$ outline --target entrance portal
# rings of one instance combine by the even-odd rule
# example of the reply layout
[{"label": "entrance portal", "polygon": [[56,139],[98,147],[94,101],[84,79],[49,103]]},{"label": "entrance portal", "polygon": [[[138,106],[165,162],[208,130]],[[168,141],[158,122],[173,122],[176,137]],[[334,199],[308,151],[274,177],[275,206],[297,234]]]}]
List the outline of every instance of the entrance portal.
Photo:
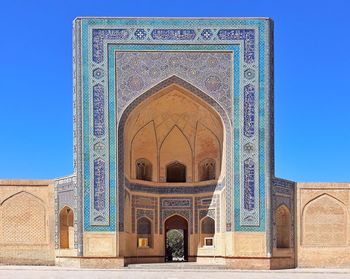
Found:
[{"label": "entrance portal", "polygon": [[187,220],[182,217],[178,215],[174,215],[166,220],[164,228],[165,228],[165,262],[184,261],[188,261],[188,224]]}]

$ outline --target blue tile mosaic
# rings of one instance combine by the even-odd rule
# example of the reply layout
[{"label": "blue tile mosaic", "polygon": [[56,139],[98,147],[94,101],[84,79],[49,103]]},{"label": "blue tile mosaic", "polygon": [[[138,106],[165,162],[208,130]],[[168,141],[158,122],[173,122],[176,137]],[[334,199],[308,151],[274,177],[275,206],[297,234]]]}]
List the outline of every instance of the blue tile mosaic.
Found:
[{"label": "blue tile mosaic", "polygon": [[93,29],[92,33],[93,47],[93,61],[97,63],[101,63],[103,59],[103,53],[104,41],[105,39],[114,40],[121,40],[126,39],[130,36],[130,32],[128,30],[124,29]]},{"label": "blue tile mosaic", "polygon": [[105,193],[105,162],[101,159],[95,159],[94,162],[94,208],[98,211],[104,210],[106,206]]},{"label": "blue tile mosaic", "polygon": [[255,50],[254,52],[255,44],[255,31],[251,29],[220,29],[218,32],[218,38],[221,40],[243,40],[244,42],[244,61],[248,63],[250,63],[254,62],[255,56]]},{"label": "blue tile mosaic", "polygon": [[104,135],[105,133],[105,124],[104,117],[105,119],[104,110],[104,87],[100,84],[98,84],[93,87],[93,126],[94,134],[95,136],[100,137]]},{"label": "blue tile mosaic", "polygon": [[156,40],[194,40],[196,36],[196,34],[195,30],[191,29],[154,29],[151,33],[151,37]]},{"label": "blue tile mosaic", "polygon": [[251,137],[254,135],[255,123],[255,90],[253,85],[249,84],[244,87],[244,135],[247,137]]},{"label": "blue tile mosaic", "polygon": [[137,29],[134,34],[137,39],[141,39],[141,40],[145,38],[147,36],[147,32],[143,29]]},{"label": "blue tile mosaic", "polygon": [[245,209],[250,211],[254,209],[255,207],[255,199],[254,194],[255,196],[255,169],[254,162],[253,160],[249,158],[244,161],[244,194],[243,192],[244,198],[244,207]]},{"label": "blue tile mosaic", "polygon": [[210,40],[213,36],[213,31],[212,33],[211,29],[205,29],[201,32],[201,36],[203,40]]},{"label": "blue tile mosaic", "polygon": [[[232,51],[235,56],[242,52],[243,58],[240,66],[239,59],[235,58],[232,67],[235,72],[233,83],[233,113],[229,113],[229,120],[224,124],[231,137],[228,147],[233,155],[234,162],[230,165],[229,172],[233,172],[233,181],[228,183],[230,177],[227,176],[225,190],[227,194],[227,230],[248,231],[265,231],[265,186],[270,187],[265,170],[270,170],[270,166],[266,166],[266,156],[270,156],[271,147],[265,147],[265,136],[269,136],[265,130],[265,123],[270,122],[269,115],[265,115],[265,105],[270,94],[267,81],[270,77],[264,75],[269,66],[268,53],[265,42],[268,38],[268,33],[266,28],[268,21],[264,19],[128,19],[117,18],[111,19],[87,18],[79,19],[82,23],[82,60],[77,62],[82,65],[82,105],[81,114],[83,142],[82,149],[84,160],[79,168],[81,171],[78,175],[84,189],[84,230],[89,231],[105,231],[122,230],[123,224],[123,198],[118,191],[124,186],[119,179],[121,165],[116,159],[116,147],[121,143],[116,137],[116,127],[119,123],[116,114],[115,105],[120,101],[115,98],[113,86],[115,77],[114,68],[114,50],[110,49],[112,41],[114,49],[133,51],[143,51],[149,49],[156,51],[177,50],[186,50],[197,51],[201,49],[208,51],[215,51],[219,49],[226,49]],[[97,215],[91,212],[95,197],[92,185],[94,180],[91,174],[94,152],[94,145],[99,142],[106,147],[105,168],[105,192],[110,196],[108,210],[104,212],[111,218],[108,224],[101,226],[93,223]],[[104,137],[98,136],[101,130],[96,135],[91,127],[95,122],[95,114],[91,118],[90,111],[95,112],[95,107],[90,107],[90,100],[95,98],[90,96],[90,91],[95,85],[91,83],[93,77],[98,80],[93,63],[97,63],[100,68],[108,75],[108,88],[103,84],[104,100],[99,102],[104,104],[103,117],[104,129]],[[256,212],[252,221],[245,221],[245,213],[247,209],[244,204],[240,204],[241,187],[244,183],[244,178],[240,174],[240,167],[249,153],[254,163],[254,171],[258,178],[254,182],[254,188],[258,195],[254,194]],[[212,93],[208,92],[204,94],[214,94],[220,89],[218,80],[214,76],[207,85],[212,89]],[[250,82],[255,90],[254,99],[249,92],[246,99],[244,92]],[[152,45],[140,45],[140,40],[152,40]],[[252,147],[250,151],[240,146],[247,146],[248,142]],[[246,119],[251,121],[246,125],[241,125]],[[101,114],[101,105],[97,105],[98,110]],[[244,131],[240,132],[241,127],[248,127]],[[211,99],[203,95],[206,102]],[[244,85],[240,93],[240,84]],[[252,137],[251,143],[246,141]],[[117,193],[118,206],[115,199]],[[99,103],[97,98],[95,104]]]}]

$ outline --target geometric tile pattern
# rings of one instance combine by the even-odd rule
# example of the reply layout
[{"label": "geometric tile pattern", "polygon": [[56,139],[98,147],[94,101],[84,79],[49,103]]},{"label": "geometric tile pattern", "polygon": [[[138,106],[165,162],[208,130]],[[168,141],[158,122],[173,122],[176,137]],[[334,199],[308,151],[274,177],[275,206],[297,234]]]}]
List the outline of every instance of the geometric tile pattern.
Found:
[{"label": "geometric tile pattern", "polygon": [[[131,190],[134,190],[144,192],[164,194],[185,194],[210,193],[225,188],[227,200],[226,201],[226,210],[227,216],[226,221],[228,225],[228,230],[231,230],[231,216],[233,200],[231,195],[232,193],[232,187],[225,187],[225,184],[232,185],[232,133],[230,129],[230,121],[224,109],[210,97],[194,86],[176,76],[173,76],[165,80],[164,80],[134,100],[124,111],[123,116],[119,119],[118,136],[118,171],[118,185],[124,185]],[[138,183],[130,183],[125,179],[123,159],[124,157],[124,126],[130,112],[145,99],[172,84],[177,84],[194,94],[213,107],[220,115],[224,123],[226,139],[226,178],[215,184],[210,185],[181,187],[181,185],[172,187],[164,187],[160,186],[156,187],[152,187]],[[118,191],[120,199],[119,199],[118,203],[120,210],[122,210],[124,201],[123,196],[124,187],[119,187]],[[123,225],[123,214],[120,214],[119,225],[121,228]]]},{"label": "geometric tile pattern", "polygon": [[188,224],[189,233],[193,235],[193,198],[191,197],[183,197],[179,198],[160,198],[160,226],[159,230],[161,235],[163,232],[163,225],[167,218],[171,217],[171,216],[176,214],[181,216],[187,220]]},{"label": "geometric tile pattern", "polygon": [[[108,231],[123,230],[120,218],[124,206],[119,206],[119,189],[124,187],[117,179],[118,175],[117,148],[119,146],[116,128],[119,123],[118,111],[124,111],[127,105],[147,90],[145,80],[139,75],[124,81],[125,86],[138,93],[132,96],[128,94],[124,100],[120,97],[114,87],[121,65],[115,65],[117,52],[132,51],[139,55],[144,51],[156,51],[166,57],[165,51],[212,52],[213,59],[219,51],[230,52],[240,58],[234,57],[228,77],[232,74],[233,78],[226,92],[231,91],[230,102],[220,101],[226,83],[222,77],[214,74],[206,77],[200,89],[219,104],[225,102],[222,106],[229,119],[229,128],[232,135],[231,146],[233,162],[232,167],[232,180],[226,176],[226,230],[249,231],[263,231],[268,228],[269,216],[265,214],[265,197],[269,197],[273,147],[269,145],[270,128],[273,127],[270,108],[271,87],[272,80],[270,74],[271,49],[269,20],[264,19],[161,19],[85,18],[75,20],[73,59],[74,77],[74,165],[77,172],[79,189],[83,195],[84,221],[84,231]],[[95,195],[94,190],[95,181],[93,162],[98,158],[105,163],[105,172],[104,183],[97,191],[104,191],[105,195]],[[249,166],[254,168],[254,178],[250,175],[241,175],[246,160],[255,162]],[[95,198],[100,199],[99,204],[105,204],[103,208],[94,208]],[[156,74],[157,69],[146,69],[149,78]],[[178,65],[176,59],[167,63],[173,67]],[[98,152],[93,149],[98,142],[101,148]],[[244,199],[249,199],[249,207],[244,207]],[[98,215],[104,217],[97,220],[91,217]],[[155,86],[155,82],[147,87]],[[245,189],[245,185],[249,185],[249,189]],[[215,64],[215,58],[210,63]],[[248,177],[249,183],[244,182]]]},{"label": "geometric tile pattern", "polygon": [[136,229],[137,220],[143,217],[145,217],[149,218],[152,222],[155,229],[154,232],[158,232],[158,199],[154,198],[155,197],[150,197],[138,195],[133,195],[132,198],[132,232],[135,233]]},{"label": "geometric tile pattern", "polygon": [[231,98],[233,72],[228,70],[232,64],[232,53],[228,52],[169,52],[157,52],[153,51],[133,52],[116,52],[115,57],[116,70],[117,76],[116,80],[117,96],[119,96],[119,102],[117,102],[119,118],[124,107],[147,89],[169,77],[174,75],[187,81],[203,91],[210,91],[219,104],[226,110],[229,115],[232,113],[232,96]]},{"label": "geometric tile pattern", "polygon": [[195,200],[195,233],[199,233],[200,229],[200,225],[202,218],[208,216],[214,219],[215,220],[216,228],[216,232],[220,232],[220,196],[219,194],[215,194],[212,196],[206,196],[196,197]]},{"label": "geometric tile pattern", "polygon": [[67,206],[73,211],[74,219],[74,248],[80,250],[81,247],[79,245],[81,234],[80,227],[82,215],[78,209],[78,192],[77,179],[75,175],[73,175],[55,179],[54,185],[55,211],[55,249],[59,249],[60,237],[60,213],[63,208]]},{"label": "geometric tile pattern", "polygon": [[282,205],[286,206],[288,208],[291,215],[290,243],[292,245],[289,247],[293,248],[295,244],[295,222],[296,218],[295,213],[295,191],[296,183],[288,180],[277,178],[273,178],[272,183],[272,215],[273,217],[272,222],[274,227],[272,237],[272,243],[273,247],[277,247],[276,222],[275,217],[276,219],[276,214],[277,208]]}]

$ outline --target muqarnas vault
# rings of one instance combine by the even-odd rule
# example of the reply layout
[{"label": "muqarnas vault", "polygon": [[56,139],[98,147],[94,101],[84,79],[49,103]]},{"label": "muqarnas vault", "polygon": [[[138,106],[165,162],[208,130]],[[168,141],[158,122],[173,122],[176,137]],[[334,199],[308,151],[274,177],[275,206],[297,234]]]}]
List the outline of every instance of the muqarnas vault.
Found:
[{"label": "muqarnas vault", "polygon": [[[273,23],[268,18],[89,18],[77,18],[74,22],[74,175],[40,183],[2,181],[2,191],[20,188],[0,202],[6,220],[7,207],[16,205],[24,199],[43,207],[44,213],[38,217],[38,211],[32,212],[29,226],[36,227],[37,219],[50,224],[41,228],[40,248],[35,246],[30,234],[24,241],[32,243],[32,253],[22,253],[22,259],[12,253],[11,246],[0,246],[4,253],[3,261],[21,261],[88,267],[119,267],[134,263],[160,262],[177,260],[226,265],[232,268],[289,268],[298,265],[339,265],[328,249],[323,258],[320,244],[332,249],[348,246],[347,217],[347,202],[340,198],[348,192],[349,184],[339,184],[336,192],[324,185],[298,184],[274,177],[273,76]],[[181,257],[174,257],[167,244],[173,232],[181,234],[183,249]],[[321,260],[313,260],[314,251],[320,251]],[[325,224],[332,231],[330,235],[322,233]],[[30,210],[23,205],[16,214]],[[323,214],[324,222],[315,222]],[[332,209],[325,213],[323,206]]]}]

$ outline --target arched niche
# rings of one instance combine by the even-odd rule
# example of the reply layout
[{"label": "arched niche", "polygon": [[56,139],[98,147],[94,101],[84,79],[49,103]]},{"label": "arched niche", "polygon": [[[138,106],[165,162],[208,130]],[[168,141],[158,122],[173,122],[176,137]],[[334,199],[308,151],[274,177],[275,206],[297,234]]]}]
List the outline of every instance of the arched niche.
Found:
[{"label": "arched niche", "polygon": [[166,182],[186,182],[186,174],[187,170],[186,165],[183,164],[177,161],[170,163],[166,166]]},{"label": "arched niche", "polygon": [[136,170],[136,179],[141,180],[148,181],[152,181],[152,168],[153,170],[152,164],[149,160],[144,158],[139,158],[141,159],[137,159],[135,164]]},{"label": "arched niche", "polygon": [[[188,140],[177,126],[174,127],[163,141],[160,150],[159,160],[160,166],[160,173],[161,181],[174,182],[181,182],[192,181],[192,163],[193,155],[191,147]],[[185,174],[185,180],[180,176],[176,179],[173,175],[171,180],[168,179],[167,175],[171,174]]]},{"label": "arched niche", "polygon": [[203,218],[202,219],[200,223],[200,246],[214,246],[215,225],[215,220],[212,218],[208,216],[207,216]]},{"label": "arched niche", "polygon": [[19,192],[4,200],[1,205],[2,217],[2,240],[6,243],[29,244],[41,244],[46,243],[46,209],[41,199],[27,192]]},{"label": "arched niche", "polygon": [[207,158],[199,162],[198,167],[198,181],[203,181],[212,180],[216,179],[217,173],[216,165],[216,161],[214,159],[210,158]]},{"label": "arched niche", "polygon": [[289,209],[284,205],[280,205],[276,210],[275,214],[276,228],[276,247],[279,248],[290,248],[291,246],[291,215]]},{"label": "arched niche", "polygon": [[196,134],[195,149],[195,160],[194,160],[196,168],[195,181],[199,181],[212,180],[205,176],[206,171],[204,166],[209,163],[215,166],[215,168],[213,171],[215,174],[213,179],[218,178],[220,174],[221,168],[221,151],[222,145],[221,147],[220,141],[217,135],[210,129],[204,125],[200,121],[197,126]]},{"label": "arched niche", "polygon": [[[125,158],[129,161],[130,159],[131,178],[136,179],[140,179],[140,169],[138,169],[138,165],[143,163],[147,169],[147,173],[144,173],[145,179],[140,180],[144,180],[153,181],[151,180],[157,181],[157,167],[151,167],[153,166],[157,166],[157,152],[158,154],[156,136],[155,132],[154,121],[151,121],[137,131],[135,128],[135,134],[131,141],[130,152],[130,156]],[[133,127],[128,128],[133,130]]]},{"label": "arched niche", "polygon": [[179,215],[175,214],[167,218],[164,223],[164,227],[165,231],[164,236],[165,246],[165,250],[164,252],[166,261],[174,261],[173,255],[174,257],[173,252],[171,248],[171,244],[174,234],[175,233],[182,238],[179,241],[182,257],[181,261],[187,261],[188,257],[189,244],[188,243],[189,239],[188,230],[188,221],[183,217]]},{"label": "arched niche", "polygon": [[[224,173],[227,185],[232,185],[232,160],[231,156],[232,144],[232,127],[230,118],[224,108],[219,105],[215,99],[186,81],[176,76],[171,76],[151,88],[131,102],[124,110],[117,122],[118,146],[117,150],[118,166],[118,185],[120,185],[118,198],[119,206],[124,207],[124,186],[130,178],[130,157],[131,142],[135,134],[135,130],[139,130],[153,120],[156,134],[158,152],[157,163],[153,164],[153,168],[158,168],[158,173],[157,182],[160,182],[159,171],[159,154],[160,144],[169,133],[172,128],[176,125],[180,128],[188,140],[192,147],[195,143],[195,139],[197,123],[200,122],[207,127],[217,136],[221,147],[220,152],[226,152],[219,158],[225,158],[225,164],[221,165],[225,168]],[[124,214],[119,215],[120,231],[124,231]],[[216,173],[220,174],[221,170]],[[182,105],[186,102],[186,106]],[[195,168],[194,163],[192,168]]]},{"label": "arched niche", "polygon": [[152,247],[152,221],[146,217],[142,217],[137,220],[137,244],[139,248],[148,248]]},{"label": "arched niche", "polygon": [[347,210],[343,203],[331,195],[323,194],[308,202],[304,207],[302,213],[302,244],[309,246],[336,246],[345,245],[347,242]]},{"label": "arched niche", "polygon": [[73,211],[70,207],[66,206],[60,211],[59,217],[60,223],[60,228],[59,226],[60,232],[60,249],[73,249],[74,247],[74,213]]}]

